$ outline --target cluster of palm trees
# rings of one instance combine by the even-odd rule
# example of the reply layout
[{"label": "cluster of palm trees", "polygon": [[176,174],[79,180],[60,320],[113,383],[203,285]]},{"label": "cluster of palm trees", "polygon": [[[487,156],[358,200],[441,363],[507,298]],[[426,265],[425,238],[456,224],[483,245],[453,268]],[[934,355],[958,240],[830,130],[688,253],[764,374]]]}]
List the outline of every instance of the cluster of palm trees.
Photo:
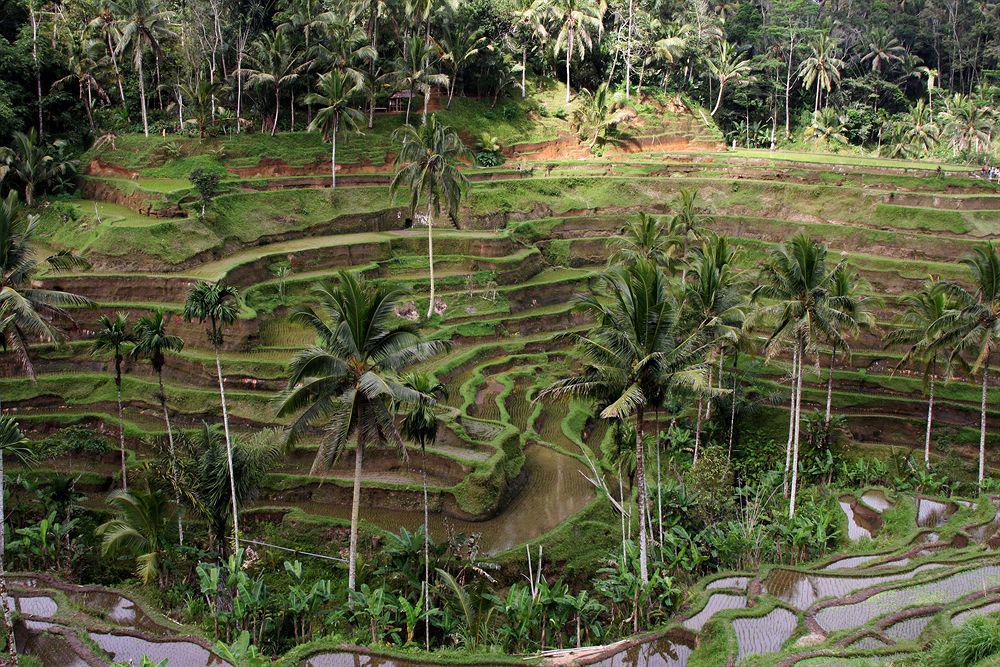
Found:
[{"label": "cluster of palm trees", "polygon": [[[577,304],[594,322],[588,332],[575,335],[576,363],[569,374],[541,393],[541,397],[580,397],[594,402],[599,416],[617,423],[633,423],[636,499],[643,499],[638,510],[642,578],[648,576],[645,564],[653,524],[646,486],[646,441],[654,429],[659,440],[659,410],[670,405],[687,405],[683,412],[694,425],[694,466],[698,460],[703,424],[720,396],[729,398],[728,447],[731,454],[739,383],[738,353],[756,349],[766,358],[791,357],[788,434],[782,480],[790,518],[794,516],[798,497],[804,378],[810,365],[827,367],[825,423],[833,418],[833,377],[838,362],[851,353],[850,341],[862,333],[874,331],[873,296],[845,258],[834,262],[824,243],[799,235],[773,248],[756,271],[738,269],[739,250],[704,229],[705,213],[698,208],[695,192],[684,192],[678,200],[675,214],[662,220],[644,215],[628,223],[612,244],[611,260],[598,288],[578,298]],[[963,371],[982,374],[979,484],[985,477],[986,395],[990,358],[1000,339],[1000,257],[989,243],[963,261],[969,267],[972,290],[953,282],[934,282],[900,301],[903,308],[887,342],[906,347],[899,367],[915,364],[926,374],[929,390],[925,459],[929,467],[934,380]],[[724,360],[729,357],[733,384],[724,383]]]}]

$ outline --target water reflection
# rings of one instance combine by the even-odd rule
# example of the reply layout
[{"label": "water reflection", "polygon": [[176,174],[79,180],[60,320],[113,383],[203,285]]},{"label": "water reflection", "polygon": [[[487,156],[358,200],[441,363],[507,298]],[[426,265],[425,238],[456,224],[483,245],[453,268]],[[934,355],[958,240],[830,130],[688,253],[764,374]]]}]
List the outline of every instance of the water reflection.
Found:
[{"label": "water reflection", "polygon": [[695,645],[693,638],[686,637],[679,635],[668,635],[657,640],[637,645],[593,664],[593,667],[684,667]]}]

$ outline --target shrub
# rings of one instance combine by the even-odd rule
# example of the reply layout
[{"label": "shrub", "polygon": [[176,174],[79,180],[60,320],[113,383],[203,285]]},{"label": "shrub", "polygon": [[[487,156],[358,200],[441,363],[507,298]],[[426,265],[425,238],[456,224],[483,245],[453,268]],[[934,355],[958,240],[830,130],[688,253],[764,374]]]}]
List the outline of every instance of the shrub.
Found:
[{"label": "shrub", "polygon": [[91,426],[75,425],[63,428],[41,440],[38,444],[38,453],[40,458],[51,459],[66,455],[85,455],[98,456],[112,451],[116,448],[110,437],[97,433]]},{"label": "shrub", "polygon": [[1000,653],[1000,626],[995,618],[979,617],[970,620],[951,636],[937,640],[932,647],[927,664],[933,667],[969,667],[985,659]]}]

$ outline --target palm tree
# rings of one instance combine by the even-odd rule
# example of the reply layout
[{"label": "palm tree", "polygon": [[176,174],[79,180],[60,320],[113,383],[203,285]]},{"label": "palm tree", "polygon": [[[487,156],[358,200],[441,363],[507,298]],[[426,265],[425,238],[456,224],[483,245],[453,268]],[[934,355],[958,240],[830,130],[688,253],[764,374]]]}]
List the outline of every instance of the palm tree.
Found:
[{"label": "palm tree", "polygon": [[8,168],[10,173],[21,183],[25,206],[32,207],[35,203],[35,192],[52,177],[58,167],[50,153],[45,146],[41,144],[37,131],[33,127],[28,133],[14,132],[12,136],[12,148],[0,148],[0,164],[5,164]]},{"label": "palm tree", "polygon": [[448,88],[448,95],[447,108],[450,108],[457,82],[462,73],[468,65],[484,47],[486,43],[486,39],[480,30],[471,28],[464,25],[453,24],[440,41],[440,45],[444,52],[443,60],[447,62],[451,72],[450,82]]},{"label": "palm tree", "polygon": [[565,102],[569,104],[571,97],[571,63],[574,57],[582,57],[593,45],[592,34],[600,35],[603,29],[604,4],[594,0],[550,0],[551,11],[559,30],[554,43],[554,51],[557,55],[561,51],[565,53],[566,93]]},{"label": "palm tree", "polygon": [[688,248],[691,242],[700,240],[702,234],[701,230],[708,220],[698,202],[698,191],[690,189],[681,189],[674,204],[676,212],[671,221],[670,230],[674,243],[682,248],[680,262],[685,262],[681,279],[682,283],[686,280]]},{"label": "palm tree", "polygon": [[220,545],[220,551],[225,552],[224,544],[230,516],[236,518],[237,514],[229,512],[229,505],[234,502],[239,507],[246,505],[255,497],[268,474],[273,471],[285,449],[285,436],[277,429],[266,429],[256,432],[248,437],[234,440],[231,447],[227,446],[227,441],[219,436],[217,429],[205,425],[199,434],[195,443],[198,453],[192,481],[194,503],[205,518],[212,543]]},{"label": "palm tree", "polygon": [[188,99],[195,110],[195,121],[198,125],[200,138],[204,138],[206,129],[211,122],[214,115],[214,101],[221,93],[224,87],[223,81],[217,80],[213,82],[211,76],[205,72],[195,74],[195,79],[189,83],[183,83],[179,85],[180,100]]},{"label": "palm tree", "polygon": [[895,62],[902,62],[906,51],[899,41],[886,28],[881,27],[871,30],[864,46],[867,50],[861,60],[870,63],[872,72],[882,73],[885,68]]},{"label": "palm tree", "polygon": [[710,115],[714,116],[718,110],[721,104],[726,85],[730,82],[737,82],[746,79],[751,69],[751,60],[727,41],[722,41],[717,56],[708,59],[707,64],[709,69],[718,80],[719,87],[716,101]]},{"label": "palm tree", "polygon": [[952,98],[948,98],[946,110],[942,115],[945,133],[949,136],[949,142],[956,154],[972,149],[977,155],[987,149],[990,144],[993,124],[990,119],[988,110],[968,97],[960,94],[955,94]]},{"label": "palm tree", "polygon": [[895,148],[896,152],[904,156],[918,156],[925,155],[937,145],[940,133],[940,129],[934,119],[933,114],[924,100],[920,99],[907,113],[902,115],[895,125],[898,129],[898,142]]},{"label": "palm tree", "polygon": [[136,573],[143,583],[149,585],[155,581],[162,587],[165,583],[164,554],[168,546],[172,510],[166,496],[156,489],[129,492],[124,489],[112,492],[107,501],[116,513],[114,518],[97,527],[96,534],[102,538],[102,554],[109,555],[125,552],[135,555],[137,565]]},{"label": "palm tree", "polygon": [[[0,415],[0,600],[9,600],[5,564],[5,520],[4,495],[5,491],[4,474],[4,458],[13,456],[29,462],[31,458],[30,440],[23,434],[18,424],[12,417]],[[17,665],[18,661],[13,622],[10,607],[5,603],[1,605],[3,609],[3,618],[8,640],[7,646],[12,665]],[[11,317],[0,317],[0,330],[5,330],[12,322]]]},{"label": "palm tree", "polygon": [[236,322],[239,311],[239,291],[234,287],[218,283],[201,282],[192,287],[188,294],[184,307],[183,316],[186,321],[196,320],[201,323],[207,322],[209,326],[207,331],[210,342],[214,350],[222,410],[229,478],[234,540],[235,550],[239,550],[239,532],[237,498],[233,468],[232,442],[231,440],[220,353],[224,340],[224,328]]},{"label": "palm tree", "polygon": [[941,283],[940,287],[954,302],[954,307],[946,312],[934,327],[934,331],[938,333],[931,347],[950,350],[949,365],[961,360],[961,355],[968,353],[973,355],[969,368],[971,373],[981,372],[982,378],[980,439],[978,479],[980,488],[984,480],[985,470],[985,449],[987,414],[987,394],[989,365],[994,349],[1000,346],[1000,259],[992,242],[976,248],[972,254],[962,259],[969,272],[969,281],[974,288],[970,290],[955,282],[947,281]]},{"label": "palm tree", "polygon": [[860,294],[867,286],[863,278],[845,264],[841,264],[831,273],[828,297],[830,307],[836,315],[832,320],[833,326],[837,329],[839,337],[829,341],[832,345],[828,373],[825,419],[826,423],[830,422],[832,411],[832,395],[834,370],[839,346],[849,355],[851,351],[843,335],[870,329],[874,324],[874,319],[867,309],[867,299]]},{"label": "palm tree", "polygon": [[364,69],[370,69],[377,59],[378,53],[374,46],[368,44],[366,36],[353,17],[346,13],[340,15],[330,12],[324,27],[325,38],[318,43],[315,49],[317,53],[315,62],[322,66],[324,71],[337,70],[360,86],[364,83]]},{"label": "palm tree", "polygon": [[[424,454],[427,444],[434,444],[439,428],[439,422],[432,406],[438,397],[447,396],[447,390],[444,384],[440,383],[430,373],[414,371],[402,377],[402,385],[418,395],[412,409],[406,414],[401,423],[400,432],[405,439],[419,444]],[[426,466],[422,464],[424,524],[424,589],[423,593],[425,618],[429,617],[430,594],[429,587],[430,554],[429,533],[429,514]],[[430,622],[425,622],[425,646],[429,647]]]},{"label": "palm tree", "polygon": [[157,58],[158,69],[161,36],[170,33],[171,12],[157,0],[123,0],[114,3],[114,14],[119,17],[119,40],[114,52],[118,55],[131,47],[133,62],[137,75],[140,94],[141,112],[145,137],[149,135],[144,69],[143,64],[146,51],[153,51]]},{"label": "palm tree", "polygon": [[789,517],[794,516],[797,491],[798,457],[801,414],[802,370],[805,353],[815,349],[820,338],[844,343],[836,326],[840,316],[830,305],[829,294],[832,287],[832,274],[839,270],[839,265],[832,270],[827,269],[827,247],[802,235],[797,235],[773,251],[761,270],[758,285],[751,294],[754,300],[762,303],[754,319],[770,319],[775,322],[773,330],[765,346],[765,352],[771,357],[786,338],[791,338],[793,353],[792,381],[793,393],[791,409],[789,441],[786,449],[785,488],[789,489],[788,482],[789,470],[791,474]]},{"label": "palm tree", "polygon": [[280,398],[279,416],[297,415],[288,434],[292,443],[310,426],[324,424],[326,428],[311,470],[315,474],[329,467],[351,439],[355,438],[355,458],[349,554],[349,590],[355,590],[359,516],[363,459],[365,447],[392,444],[405,456],[405,447],[393,417],[394,403],[417,400],[417,393],[404,387],[395,376],[403,366],[429,358],[447,347],[442,341],[423,342],[415,328],[406,325],[394,326],[390,323],[395,303],[404,293],[390,285],[370,285],[343,271],[336,285],[316,288],[315,295],[319,303],[318,309],[305,307],[293,315],[293,321],[313,327],[321,344],[299,352],[290,365],[287,389]]},{"label": "palm tree", "polygon": [[67,30],[63,41],[64,45],[68,74],[54,82],[54,86],[72,81],[77,84],[77,95],[84,107],[92,133],[96,131],[92,110],[95,91],[102,99],[109,100],[96,76],[104,49],[102,41],[91,36],[89,25],[76,30]]},{"label": "palm tree", "polygon": [[934,392],[939,363],[944,355],[944,350],[935,344],[938,324],[951,308],[947,296],[936,281],[931,280],[924,284],[918,292],[903,296],[899,302],[903,309],[898,326],[889,332],[886,340],[887,344],[907,346],[907,351],[897,365],[897,369],[910,362],[915,362],[922,368],[925,387],[928,391],[928,404],[924,448],[925,467],[929,467],[929,460],[934,409]]},{"label": "palm tree", "polygon": [[636,218],[629,221],[609,242],[611,251],[608,261],[608,267],[631,264],[641,260],[648,260],[662,267],[670,267],[675,260],[674,253],[675,247],[674,240],[668,235],[667,230],[661,218],[641,212]]},{"label": "palm tree", "polygon": [[581,140],[585,141],[588,146],[592,148],[603,140],[607,140],[606,133],[617,126],[626,116],[624,104],[619,95],[611,92],[606,82],[602,82],[593,93],[586,89],[582,90],[580,95],[581,101],[580,105],[574,112],[574,117]]},{"label": "palm tree", "polygon": [[548,36],[545,23],[550,11],[547,0],[514,0],[512,8],[513,27],[519,36],[522,55],[520,67],[521,81],[521,93],[522,99],[526,98],[526,85],[527,57],[529,49],[533,40],[544,41]]},{"label": "palm tree", "polygon": [[810,123],[806,128],[803,134],[805,138],[810,139],[818,144],[841,145],[847,144],[846,131],[846,118],[831,106],[812,113]]},{"label": "palm tree", "polygon": [[815,98],[814,111],[818,111],[822,100],[823,91],[829,92],[836,85],[840,83],[841,71],[845,65],[844,61],[837,57],[838,41],[827,34],[821,33],[810,47],[812,54],[800,64],[798,75],[802,80],[804,88],[810,88],[815,84]]},{"label": "palm tree", "polygon": [[119,428],[119,438],[121,461],[122,489],[128,491],[127,479],[126,454],[124,431],[125,425],[123,413],[122,394],[122,363],[128,350],[135,341],[135,337],[128,327],[127,317],[125,313],[119,312],[113,317],[106,315],[101,315],[92,345],[92,353],[96,356],[110,354],[113,360],[116,391]]},{"label": "palm tree", "polygon": [[295,83],[309,63],[303,60],[302,55],[297,47],[289,45],[284,32],[278,31],[273,34],[265,33],[256,41],[252,45],[249,57],[251,67],[245,71],[249,74],[248,83],[253,86],[270,87],[273,94],[274,104],[274,117],[270,133],[273,137],[277,130],[282,90]]},{"label": "palm tree", "polygon": [[438,71],[440,60],[435,49],[422,37],[414,35],[404,40],[401,56],[395,67],[396,87],[408,93],[404,124],[409,125],[413,97],[419,92],[427,96],[434,86],[449,86],[449,77]]},{"label": "palm tree", "polygon": [[360,133],[359,124],[364,122],[364,115],[361,111],[350,106],[351,101],[360,91],[359,86],[339,71],[334,70],[318,77],[317,91],[306,98],[305,102],[310,105],[316,104],[321,107],[309,127],[309,131],[321,130],[324,140],[331,141],[331,188],[336,188],[336,136],[341,127],[341,122],[350,129]]},{"label": "palm tree", "polygon": [[435,290],[433,248],[433,225],[435,213],[439,216],[444,206],[452,219],[456,216],[460,202],[467,189],[468,179],[458,168],[458,161],[471,155],[456,131],[441,123],[433,113],[418,129],[407,124],[394,131],[394,139],[400,146],[396,159],[396,171],[390,189],[393,194],[402,186],[409,190],[409,208],[412,216],[421,198],[426,198],[427,205],[426,222],[428,230],[428,250],[430,289],[427,317],[433,316],[435,301]]},{"label": "palm tree", "polygon": [[634,419],[636,473],[639,514],[640,575],[643,582],[648,582],[647,525],[647,498],[644,439],[644,416],[654,396],[682,386],[701,390],[704,386],[704,369],[701,358],[705,351],[700,331],[688,332],[683,329],[680,318],[681,309],[670,296],[666,277],[656,265],[646,260],[641,260],[630,266],[610,271],[603,278],[602,292],[579,297],[577,306],[593,318],[595,324],[588,334],[573,334],[581,367],[575,374],[558,381],[540,393],[538,397],[578,397],[595,401],[601,418],[624,421]]},{"label": "palm tree", "polygon": [[175,495],[175,502],[178,508],[177,521],[179,542],[182,546],[184,541],[182,519],[180,511],[180,487],[178,477],[175,445],[163,381],[163,372],[167,353],[178,354],[183,348],[183,340],[178,336],[167,333],[163,311],[156,311],[149,315],[141,316],[134,329],[135,340],[131,355],[133,359],[145,358],[149,360],[158,380],[158,396],[165,421],[171,464],[171,479]]}]

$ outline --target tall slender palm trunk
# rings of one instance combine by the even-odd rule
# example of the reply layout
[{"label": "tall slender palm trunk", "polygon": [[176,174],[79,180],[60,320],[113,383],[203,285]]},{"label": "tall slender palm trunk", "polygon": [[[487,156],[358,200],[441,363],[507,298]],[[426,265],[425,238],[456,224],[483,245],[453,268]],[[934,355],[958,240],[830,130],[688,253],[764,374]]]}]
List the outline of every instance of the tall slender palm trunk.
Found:
[{"label": "tall slender palm trunk", "polygon": [[837,343],[834,342],[830,358],[828,373],[827,389],[825,413],[825,421],[827,424],[830,422],[832,414],[832,393],[834,369],[837,350]]},{"label": "tall slender palm trunk", "polygon": [[348,587],[352,592],[356,587],[356,568],[359,518],[364,441],[359,435],[355,456],[355,469],[354,473],[349,548],[349,574]]},{"label": "tall slender palm trunk", "polygon": [[783,476],[783,495],[787,499],[789,495],[789,470],[791,463],[792,443],[794,435],[794,431],[796,404],[796,398],[795,383],[797,376],[798,347],[793,350],[789,419],[785,461]]},{"label": "tall slender palm trunk", "polygon": [[983,364],[982,377],[981,410],[981,422],[979,452],[978,482],[980,489],[984,483],[985,464],[985,449],[987,418],[987,397],[989,356],[988,354]]},{"label": "tall slender palm trunk", "polygon": [[115,380],[117,400],[118,424],[120,452],[120,462],[122,481],[122,489],[127,492],[128,486],[127,477],[126,454],[124,430],[125,426],[123,411],[122,389],[121,366],[122,360],[120,352],[116,351],[115,356]]},{"label": "tall slender palm trunk", "polygon": [[234,545],[237,552],[240,548],[239,537],[238,511],[235,486],[231,439],[229,426],[227,405],[224,390],[219,344],[214,345],[223,419],[229,477],[233,523]]},{"label": "tall slender palm trunk", "polygon": [[636,432],[636,473],[638,485],[637,492],[637,499],[639,510],[640,578],[644,585],[649,582],[647,562],[647,514],[646,510],[647,494],[643,434],[643,421],[644,411],[640,408],[637,413]]},{"label": "tall slender palm trunk", "polygon": [[429,631],[429,535],[429,521],[428,492],[426,470],[426,460],[424,460],[422,467],[423,486],[424,520],[424,606],[425,650],[429,651],[430,642]]},{"label": "tall slender palm trunk", "polygon": [[573,54],[574,38],[574,32],[571,27],[568,32],[568,37],[565,66],[566,74],[566,90],[565,101],[568,105],[571,99],[571,83],[570,79],[571,71],[571,62]]},{"label": "tall slender palm trunk", "polygon": [[796,388],[795,413],[795,422],[792,461],[790,498],[789,513],[790,518],[794,517],[797,493],[799,449],[800,433],[801,411],[802,379],[802,363],[804,354],[803,343],[800,341],[798,345],[797,375],[795,384]]},{"label": "tall slender palm trunk", "polygon": [[430,284],[429,289],[429,302],[427,314],[427,319],[433,315],[435,303],[435,284],[434,269],[433,246],[433,206],[429,201],[427,215],[428,239],[429,280]]},{"label": "tall slender palm trunk", "polygon": [[331,188],[336,189],[336,140],[339,127],[339,114],[336,114],[331,139]]},{"label": "tall slender palm trunk", "polygon": [[935,378],[932,371],[929,383],[928,405],[925,438],[924,456],[925,466],[929,469],[930,466],[929,461],[932,427],[934,403]]},{"label": "tall slender palm trunk", "polygon": [[143,62],[141,50],[136,60],[137,64],[137,74],[140,92],[141,112],[144,134],[148,138],[149,132],[146,97],[143,68]]},{"label": "tall slender palm trunk", "polygon": [[526,72],[527,56],[528,46],[526,44],[522,46],[522,57],[521,80],[521,93],[522,99],[526,99]]},{"label": "tall slender palm trunk", "polygon": [[695,434],[695,443],[693,459],[693,464],[697,464],[699,453],[701,434],[703,411],[702,413],[703,403],[703,398],[699,396],[697,407],[697,412]]},{"label": "tall slender palm trunk", "polygon": [[162,369],[158,373],[158,379],[161,407],[163,412],[167,433],[170,459],[171,463],[171,475],[174,489],[175,501],[177,508],[177,521],[179,544],[183,545],[184,541],[183,524],[180,509],[180,494],[177,471],[177,464],[175,446],[166,398],[162,376]]},{"label": "tall slender palm trunk", "polygon": [[275,102],[275,112],[270,135],[271,133],[272,138],[276,133],[280,111],[280,88],[277,86],[275,86],[274,94]]}]

